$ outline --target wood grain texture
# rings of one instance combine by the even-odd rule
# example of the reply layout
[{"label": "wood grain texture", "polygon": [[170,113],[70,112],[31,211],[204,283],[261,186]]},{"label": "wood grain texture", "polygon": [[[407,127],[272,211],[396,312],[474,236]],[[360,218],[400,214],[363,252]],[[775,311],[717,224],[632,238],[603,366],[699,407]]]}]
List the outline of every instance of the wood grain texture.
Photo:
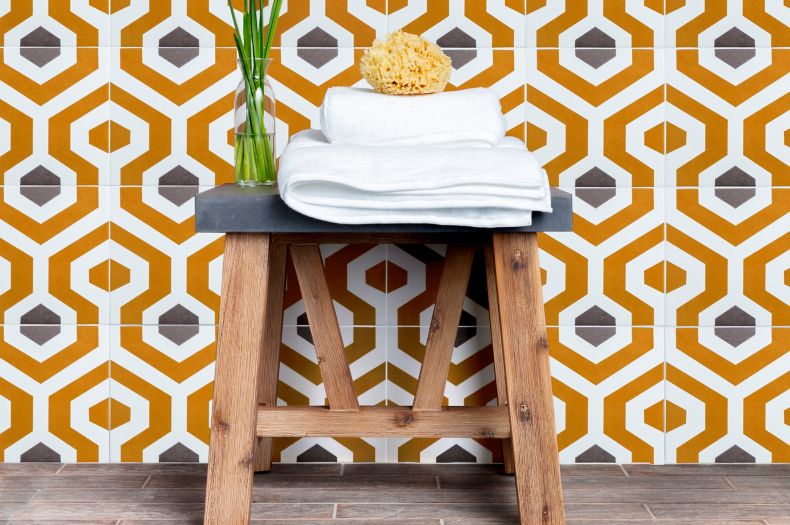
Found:
[{"label": "wood grain texture", "polygon": [[[270,258],[270,265],[266,304],[266,312],[263,341],[260,351],[260,363],[258,385],[258,403],[268,406],[277,406],[277,387],[279,372],[280,347],[282,335],[283,311],[283,299],[286,275],[287,246],[271,244],[269,248]],[[272,438],[258,438],[254,462],[254,472],[270,471],[272,462]]]},{"label": "wood grain texture", "polygon": [[213,406],[204,520],[207,525],[234,524],[246,525],[249,521],[252,485],[254,452],[256,447],[257,387],[260,358],[259,354],[263,344],[270,259],[270,236],[266,234],[227,234],[225,243]]},{"label": "wood grain texture", "polygon": [[555,432],[549,358],[538,251],[537,235],[533,233],[510,233],[493,235],[493,248],[495,261],[497,292],[502,328],[502,338],[514,456],[518,504],[522,525],[541,524],[562,525],[565,521],[557,442]]},{"label": "wood grain texture", "polygon": [[[486,245],[484,251],[485,264],[489,310],[490,326],[495,372],[495,380],[498,406],[507,406],[507,393],[506,376],[502,343],[501,326],[497,293],[496,277],[493,250],[492,245]],[[510,474],[514,473],[512,440],[506,438],[502,443],[503,460],[505,473]]]},{"label": "wood grain texture", "polygon": [[[502,525],[518,523],[514,478],[499,475],[499,465],[449,464],[298,464],[274,464],[270,474],[254,477],[251,523],[274,525],[438,525],[442,515],[445,525]],[[790,525],[787,516],[790,492],[783,488],[735,489],[742,479],[776,480],[787,477],[782,465],[626,465],[628,472],[638,471],[639,475],[625,476],[618,465],[563,465],[567,519],[574,525],[767,525]],[[26,462],[0,472],[0,478],[16,488],[0,490],[0,500],[13,492],[36,493],[27,502],[7,499],[0,506],[0,524],[93,524],[184,525],[201,523],[206,474],[204,466],[192,464],[73,464],[58,472]],[[662,519],[640,518],[635,505],[652,511]],[[333,509],[355,518],[331,518]],[[150,481],[131,486],[126,482],[150,477]]]},{"label": "wood grain texture", "polygon": [[461,314],[475,250],[473,246],[449,245],[447,250],[427,340],[425,352],[420,372],[413,405],[414,410],[440,410]]},{"label": "wood grain texture", "polygon": [[361,407],[357,413],[349,414],[322,407],[289,406],[285,407],[269,407],[261,406],[258,411],[258,421],[257,432],[259,436],[282,437],[326,436],[337,437],[386,437],[390,436],[427,437],[443,436],[448,437],[503,438],[510,435],[507,410],[501,407],[446,407],[436,411],[414,411],[407,407]]},{"label": "wood grain texture", "polygon": [[293,262],[302,294],[315,349],[330,408],[334,410],[357,410],[359,406],[353,385],[352,377],[345,354],[345,350],[328,286],[318,245],[294,245],[290,247]]}]

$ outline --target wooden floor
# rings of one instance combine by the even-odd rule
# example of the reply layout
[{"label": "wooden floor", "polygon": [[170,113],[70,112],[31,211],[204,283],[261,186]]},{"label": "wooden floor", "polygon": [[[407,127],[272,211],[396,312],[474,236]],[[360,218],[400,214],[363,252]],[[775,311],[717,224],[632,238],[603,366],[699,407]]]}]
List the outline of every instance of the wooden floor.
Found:
[{"label": "wooden floor", "polygon": [[[255,476],[253,521],[268,525],[488,525],[517,523],[513,477],[501,475],[497,465],[275,464],[272,473]],[[612,465],[579,465],[562,467],[568,521],[573,524],[778,525],[790,525],[790,464],[773,466],[739,465],[678,466]],[[190,464],[63,465],[48,463],[0,464],[0,524],[102,524],[179,525],[201,523],[205,465]]]}]

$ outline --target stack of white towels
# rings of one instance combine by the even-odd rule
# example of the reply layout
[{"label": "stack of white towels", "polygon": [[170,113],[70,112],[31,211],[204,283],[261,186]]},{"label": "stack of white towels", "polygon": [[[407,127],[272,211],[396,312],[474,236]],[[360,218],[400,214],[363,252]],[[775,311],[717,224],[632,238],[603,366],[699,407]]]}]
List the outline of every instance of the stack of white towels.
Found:
[{"label": "stack of white towels", "polygon": [[326,221],[348,224],[393,223],[422,223],[491,228],[531,225],[532,211],[551,212],[550,190],[545,172],[520,140],[505,136],[506,127],[499,99],[491,90],[481,88],[417,96],[393,96],[355,88],[332,88],[327,91],[321,110],[321,130],[305,130],[294,135],[279,160],[278,177],[281,196],[290,207],[302,214]]}]

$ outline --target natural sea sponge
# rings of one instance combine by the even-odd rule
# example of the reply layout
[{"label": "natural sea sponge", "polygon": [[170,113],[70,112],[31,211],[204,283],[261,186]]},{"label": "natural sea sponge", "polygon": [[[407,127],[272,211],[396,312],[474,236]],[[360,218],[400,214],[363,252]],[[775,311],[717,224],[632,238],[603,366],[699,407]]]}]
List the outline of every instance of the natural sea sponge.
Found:
[{"label": "natural sea sponge", "polygon": [[452,70],[451,59],[436,45],[419,36],[401,31],[394,31],[383,41],[378,40],[364,53],[360,63],[361,74],[375,90],[385,94],[402,95],[410,95],[436,93],[444,90]]}]

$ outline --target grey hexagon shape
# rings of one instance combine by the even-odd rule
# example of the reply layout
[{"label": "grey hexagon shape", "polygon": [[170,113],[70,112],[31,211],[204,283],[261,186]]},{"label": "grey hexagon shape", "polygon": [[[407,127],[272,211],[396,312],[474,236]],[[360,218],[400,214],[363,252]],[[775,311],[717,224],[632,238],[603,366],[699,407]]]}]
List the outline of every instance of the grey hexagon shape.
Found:
[{"label": "grey hexagon shape", "polygon": [[297,39],[297,47],[317,47],[334,48],[338,47],[338,39],[321,28],[319,27],[315,27]]},{"label": "grey hexagon shape", "polygon": [[333,454],[317,444],[298,455],[296,459],[297,462],[337,462],[337,457]]},{"label": "grey hexagon shape", "polygon": [[199,324],[199,317],[195,314],[180,304],[177,304],[159,316],[159,324],[182,325],[194,325]]},{"label": "grey hexagon shape", "polygon": [[436,456],[436,463],[476,463],[477,459],[474,455],[457,444],[456,444]]},{"label": "grey hexagon shape", "polygon": [[43,27],[40,26],[35,29],[20,39],[20,54],[29,61],[39,67],[43,67],[61,54],[61,39]]},{"label": "grey hexagon shape", "polygon": [[613,463],[617,460],[613,455],[598,445],[594,445],[575,458],[575,463]]},{"label": "grey hexagon shape", "polygon": [[159,462],[168,463],[195,463],[199,461],[199,455],[195,452],[179,442],[174,445],[159,455]]},{"label": "grey hexagon shape", "polygon": [[457,27],[456,27],[437,39],[436,43],[443,48],[476,48],[476,41],[473,37]]}]

